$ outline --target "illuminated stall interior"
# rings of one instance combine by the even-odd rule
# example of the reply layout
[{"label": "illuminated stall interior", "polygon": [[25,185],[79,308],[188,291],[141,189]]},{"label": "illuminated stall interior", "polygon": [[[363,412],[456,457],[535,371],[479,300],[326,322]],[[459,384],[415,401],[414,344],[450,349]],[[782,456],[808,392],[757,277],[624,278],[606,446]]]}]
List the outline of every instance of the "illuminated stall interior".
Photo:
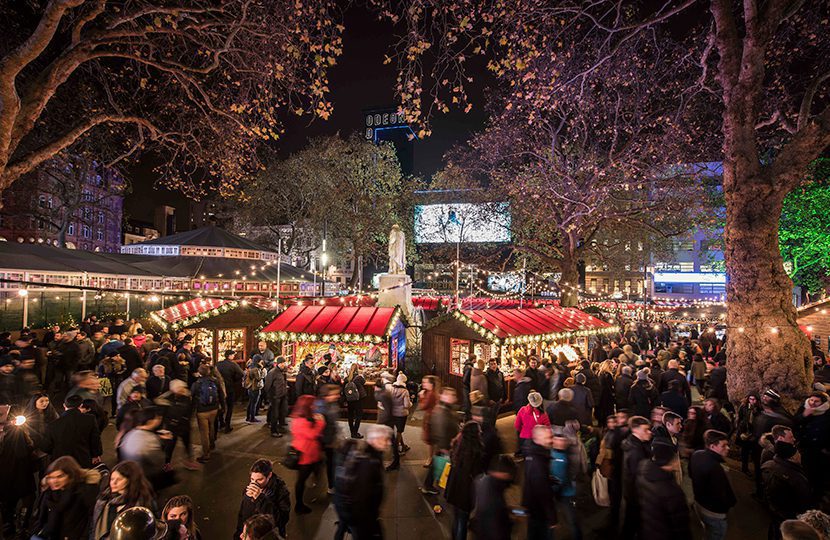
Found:
[{"label": "illuminated stall interior", "polygon": [[297,305],[290,307],[280,314],[262,330],[260,337],[270,342],[280,344],[275,348],[290,362],[289,376],[295,376],[303,357],[312,353],[316,364],[321,364],[326,353],[330,353],[342,376],[346,376],[353,363],[358,362],[367,381],[375,380],[383,370],[393,371],[404,362],[406,348],[405,327],[398,308],[371,307],[365,306]]},{"label": "illuminated stall interior", "polygon": [[471,354],[487,362],[492,358],[499,358],[502,371],[507,376],[511,374],[512,368],[523,364],[530,355],[535,354],[544,359],[555,359],[561,351],[571,362],[580,357],[587,357],[589,340],[593,336],[618,332],[617,327],[574,308],[551,307],[544,308],[457,310],[432,320],[424,331],[422,347],[422,356],[427,370],[438,375],[443,384],[452,386],[461,392],[464,364]]},{"label": "illuminated stall interior", "polygon": [[271,299],[259,297],[234,300],[211,298],[203,298],[186,301],[152,313],[151,318],[161,329],[173,335],[181,330],[193,336],[194,345],[202,345],[205,351],[218,360],[226,350],[238,351],[237,359],[241,364],[256,346],[256,331],[270,319],[275,311],[275,304]]}]

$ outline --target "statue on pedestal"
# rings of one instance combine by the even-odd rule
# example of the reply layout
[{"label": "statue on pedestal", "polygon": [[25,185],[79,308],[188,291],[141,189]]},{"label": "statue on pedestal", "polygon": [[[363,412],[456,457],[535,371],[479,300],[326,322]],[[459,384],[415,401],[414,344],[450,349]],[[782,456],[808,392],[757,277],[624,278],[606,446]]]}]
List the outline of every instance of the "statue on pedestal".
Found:
[{"label": "statue on pedestal", "polygon": [[406,249],[405,236],[398,224],[394,224],[390,232],[388,248],[389,262],[389,274],[404,274],[406,269]]}]

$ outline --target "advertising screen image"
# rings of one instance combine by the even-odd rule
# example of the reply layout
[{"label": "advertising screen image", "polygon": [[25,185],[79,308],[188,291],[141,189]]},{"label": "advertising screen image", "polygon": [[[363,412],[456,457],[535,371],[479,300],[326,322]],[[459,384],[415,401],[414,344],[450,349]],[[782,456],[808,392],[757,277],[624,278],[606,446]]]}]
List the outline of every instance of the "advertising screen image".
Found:
[{"label": "advertising screen image", "polygon": [[509,203],[458,203],[456,204],[438,204],[418,205],[415,209],[415,242],[420,244],[439,243],[472,242],[476,243],[489,242],[497,243],[511,241]]}]

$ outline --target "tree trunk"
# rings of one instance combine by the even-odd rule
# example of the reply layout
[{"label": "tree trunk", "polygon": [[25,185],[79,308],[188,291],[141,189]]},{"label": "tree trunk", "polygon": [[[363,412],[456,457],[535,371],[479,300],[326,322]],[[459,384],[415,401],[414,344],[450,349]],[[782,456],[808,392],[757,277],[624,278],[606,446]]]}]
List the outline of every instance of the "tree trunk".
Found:
[{"label": "tree trunk", "polygon": [[563,307],[575,307],[579,304],[578,293],[578,289],[579,273],[576,259],[567,255],[567,251],[565,255],[560,261],[561,277],[558,283],[560,292],[560,305]]},{"label": "tree trunk", "polygon": [[354,289],[359,281],[359,273],[363,270],[360,268],[358,268],[357,262],[359,259],[352,250],[351,262],[353,270],[352,275],[347,286]]},{"label": "tree trunk", "polygon": [[798,327],[795,307],[792,302],[792,283],[784,271],[778,240],[778,227],[785,193],[771,179],[747,178],[747,171],[724,162],[724,180],[727,214],[725,234],[725,258],[729,280],[727,285],[728,335],[728,380],[729,396],[732,401],[742,400],[750,391],[760,392],[769,387],[778,391],[790,405],[803,397],[809,390],[812,379],[812,356],[808,338]]}]

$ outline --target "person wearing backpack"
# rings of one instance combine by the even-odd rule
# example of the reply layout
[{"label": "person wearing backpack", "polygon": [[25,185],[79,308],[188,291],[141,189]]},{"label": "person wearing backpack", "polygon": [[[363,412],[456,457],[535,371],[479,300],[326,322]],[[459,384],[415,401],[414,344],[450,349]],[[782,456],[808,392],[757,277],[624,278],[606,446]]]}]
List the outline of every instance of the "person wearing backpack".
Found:
[{"label": "person wearing backpack", "polygon": [[347,376],[343,382],[342,394],[346,402],[347,408],[347,419],[352,439],[359,439],[364,437],[358,432],[361,422],[363,411],[361,400],[366,397],[365,382],[364,377],[360,374],[358,363],[353,363]]},{"label": "person wearing backpack", "polygon": [[193,398],[195,407],[202,448],[202,455],[196,460],[202,463],[207,462],[210,458],[210,454],[215,445],[216,433],[216,420],[219,408],[219,391],[216,383],[210,377],[211,370],[209,366],[203,364],[199,366],[198,371],[199,376],[191,388],[191,394]]},{"label": "person wearing backpack", "polygon": [[248,361],[244,375],[243,382],[243,387],[248,393],[249,399],[247,409],[246,422],[251,423],[259,422],[256,418],[261,390],[263,386],[263,365],[260,355],[255,355],[252,359]]}]

